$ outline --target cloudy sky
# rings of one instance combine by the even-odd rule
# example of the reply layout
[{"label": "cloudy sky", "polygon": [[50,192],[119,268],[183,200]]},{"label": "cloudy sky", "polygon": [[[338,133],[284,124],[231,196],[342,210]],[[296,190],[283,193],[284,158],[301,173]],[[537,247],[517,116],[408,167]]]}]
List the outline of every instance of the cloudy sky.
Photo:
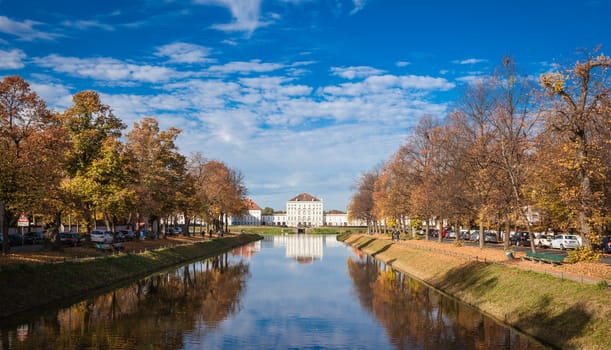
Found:
[{"label": "cloudy sky", "polygon": [[207,158],[220,160],[243,173],[250,197],[261,206],[284,210],[286,200],[304,191],[325,200],[325,210],[346,208],[357,176],[386,160],[405,140],[416,120],[425,113],[442,117],[452,110],[457,95],[465,85],[496,67],[505,54],[513,57],[522,71],[534,77],[558,65],[576,61],[578,49],[602,46],[607,55],[611,29],[611,0],[518,0],[508,1],[470,0],[170,0],[96,1],[0,0],[0,75],[21,75],[53,109],[61,111],[70,105],[73,93],[91,89],[99,92],[103,100],[130,127],[144,116],[157,117],[163,129],[174,126],[184,130],[177,141],[181,152],[187,156],[199,150]]}]

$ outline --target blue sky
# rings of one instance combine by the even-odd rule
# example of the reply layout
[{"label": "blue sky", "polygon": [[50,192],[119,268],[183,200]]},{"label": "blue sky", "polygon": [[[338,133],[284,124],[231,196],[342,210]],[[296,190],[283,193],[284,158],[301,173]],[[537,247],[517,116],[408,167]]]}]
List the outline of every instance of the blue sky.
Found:
[{"label": "blue sky", "polygon": [[53,109],[62,111],[71,104],[72,94],[89,88],[99,92],[103,100],[129,127],[145,116],[157,117],[163,129],[173,126],[183,129],[177,143],[183,155],[201,151],[208,159],[217,159],[242,172],[251,198],[261,206],[283,210],[287,200],[304,191],[323,199],[326,209],[346,210],[357,176],[386,160],[405,140],[411,128],[424,113],[442,117],[451,111],[458,94],[469,82],[491,72],[506,54],[515,58],[520,70],[532,77],[578,59],[577,50],[601,45],[607,55],[611,29],[611,0],[420,1],[368,0],[211,0],[57,1],[0,0],[0,75],[19,74]]}]

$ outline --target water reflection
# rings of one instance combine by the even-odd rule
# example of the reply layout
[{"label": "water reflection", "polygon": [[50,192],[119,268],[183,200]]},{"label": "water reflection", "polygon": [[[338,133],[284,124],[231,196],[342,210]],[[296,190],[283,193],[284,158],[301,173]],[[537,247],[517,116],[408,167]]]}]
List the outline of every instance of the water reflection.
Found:
[{"label": "water reflection", "polygon": [[188,265],[171,272],[162,273],[140,281],[131,286],[119,289],[111,293],[92,298],[53,313],[45,314],[15,328],[2,330],[0,336],[0,348],[5,349],[182,349],[185,333],[193,332],[203,335],[207,332],[216,328],[219,323],[240,309],[240,296],[245,288],[245,281],[249,274],[248,265],[241,262],[228,264],[228,255],[224,254],[215,258]]},{"label": "water reflection", "polygon": [[532,342],[515,332],[501,325],[472,308],[440,293],[428,287],[417,280],[395,270],[371,257],[355,251],[355,256],[348,259],[348,270],[361,305],[375,316],[383,326],[392,344],[398,349],[544,349],[544,346]]},{"label": "water reflection", "polygon": [[243,349],[535,349],[542,348],[482,315],[475,310],[437,293],[418,282],[337,241],[334,236],[291,235],[287,236],[270,236],[222,255],[160,273],[123,288],[77,303],[69,307],[34,315],[26,322],[13,321],[12,325],[0,328],[0,349],[200,349],[204,348]]}]

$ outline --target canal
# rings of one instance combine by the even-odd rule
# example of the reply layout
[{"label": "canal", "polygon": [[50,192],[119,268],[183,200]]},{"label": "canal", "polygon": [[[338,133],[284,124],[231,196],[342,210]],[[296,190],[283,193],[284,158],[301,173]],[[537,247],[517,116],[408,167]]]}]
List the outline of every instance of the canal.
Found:
[{"label": "canal", "polygon": [[289,235],[285,236],[267,236],[262,240],[221,255],[158,273],[124,287],[59,308],[4,321],[0,326],[0,349],[541,349],[545,347],[496,322],[475,310],[429,288],[417,281],[336,240],[334,236]]}]

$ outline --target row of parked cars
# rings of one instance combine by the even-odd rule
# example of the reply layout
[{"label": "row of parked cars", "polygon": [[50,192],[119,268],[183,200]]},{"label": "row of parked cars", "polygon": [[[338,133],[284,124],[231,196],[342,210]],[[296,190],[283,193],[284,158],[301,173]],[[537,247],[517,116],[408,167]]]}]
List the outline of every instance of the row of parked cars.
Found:
[{"label": "row of parked cars", "polygon": [[[12,233],[8,235],[9,243],[10,246],[19,246],[24,245],[39,244],[44,241],[44,236],[43,232],[28,232],[23,234],[19,233]],[[0,245],[2,245],[4,237],[2,233],[0,233]]]},{"label": "row of parked cars", "polygon": [[107,243],[118,242],[131,241],[136,238],[134,231],[130,230],[121,230],[117,231],[114,235],[111,231],[101,230],[93,230],[90,235],[91,241],[97,243]]},{"label": "row of parked cars", "polygon": [[[115,237],[111,231],[101,230],[93,230],[90,235],[91,241],[97,243],[105,243],[130,241],[136,238],[135,233],[131,230],[118,230]],[[35,231],[22,234],[20,233],[12,233],[8,235],[10,246],[16,246],[40,244],[44,242],[46,239],[42,231]],[[84,242],[86,237],[82,233],[68,232],[59,232],[58,237],[60,243],[66,246],[79,246]],[[0,247],[3,243],[3,236],[0,232]]]},{"label": "row of parked cars", "polygon": [[[564,250],[567,249],[574,249],[582,245],[581,239],[578,235],[564,234],[553,235],[551,234],[542,234],[536,233],[534,236],[534,245],[540,248],[551,248]],[[446,228],[442,232],[444,238],[453,239],[458,238],[469,241],[479,241],[480,230],[474,230],[460,229],[458,235],[454,229]],[[530,237],[527,231],[519,231],[511,234],[509,238],[510,245],[530,247]],[[606,254],[611,253],[611,236],[602,236],[600,244],[594,244],[593,248]],[[503,239],[499,237],[496,232],[490,231],[484,231],[484,241],[487,243],[501,243]],[[438,237],[440,233],[438,229],[429,229],[429,237]],[[424,235],[424,230],[419,230],[417,234]]]}]

